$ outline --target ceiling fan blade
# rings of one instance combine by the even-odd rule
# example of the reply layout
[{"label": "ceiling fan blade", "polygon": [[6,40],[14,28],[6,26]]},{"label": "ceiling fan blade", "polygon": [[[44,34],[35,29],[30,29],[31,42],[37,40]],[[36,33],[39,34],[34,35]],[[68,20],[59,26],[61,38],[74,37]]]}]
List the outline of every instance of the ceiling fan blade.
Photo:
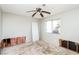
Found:
[{"label": "ceiling fan blade", "polygon": [[52,14],[50,12],[46,11],[42,11],[43,13]]},{"label": "ceiling fan blade", "polygon": [[34,17],[37,12],[36,12],[31,16]]},{"label": "ceiling fan blade", "polygon": [[43,17],[44,17],[42,13],[39,14]]},{"label": "ceiling fan blade", "polygon": [[32,10],[30,11],[25,11],[28,12],[35,12],[37,10]]}]

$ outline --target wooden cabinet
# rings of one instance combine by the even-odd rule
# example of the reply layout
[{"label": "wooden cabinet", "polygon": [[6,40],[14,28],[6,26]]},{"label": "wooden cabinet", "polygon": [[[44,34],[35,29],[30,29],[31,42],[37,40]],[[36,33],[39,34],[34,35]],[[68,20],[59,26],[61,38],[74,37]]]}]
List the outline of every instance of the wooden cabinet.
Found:
[{"label": "wooden cabinet", "polygon": [[79,54],[79,43],[77,47],[77,51]]},{"label": "wooden cabinet", "polygon": [[6,38],[8,39],[3,39],[1,44],[3,48],[6,47],[10,46],[11,42],[10,43],[10,38]]},{"label": "wooden cabinet", "polygon": [[75,43],[76,42],[69,41],[69,49],[75,51],[76,51],[76,47],[77,47]]},{"label": "wooden cabinet", "polygon": [[22,37],[17,37],[17,44],[21,44],[23,39]]},{"label": "wooden cabinet", "polygon": [[4,48],[5,47],[13,46],[19,44],[25,43],[26,39],[26,37],[24,36],[22,37],[18,37],[12,38],[8,38],[1,40],[0,45],[0,47]]},{"label": "wooden cabinet", "polygon": [[79,53],[79,43],[74,42],[66,40],[64,40],[60,39],[60,43],[59,43],[61,47],[63,47],[71,50]]},{"label": "wooden cabinet", "polygon": [[67,42],[69,41],[63,40],[62,41],[61,46],[67,48]]},{"label": "wooden cabinet", "polygon": [[11,38],[11,46],[17,45],[15,44],[17,43],[16,40],[17,42],[16,38]]},{"label": "wooden cabinet", "polygon": [[1,39],[0,41],[0,49],[1,47]]},{"label": "wooden cabinet", "polygon": [[25,41],[26,37],[17,37],[17,44],[25,43]]}]

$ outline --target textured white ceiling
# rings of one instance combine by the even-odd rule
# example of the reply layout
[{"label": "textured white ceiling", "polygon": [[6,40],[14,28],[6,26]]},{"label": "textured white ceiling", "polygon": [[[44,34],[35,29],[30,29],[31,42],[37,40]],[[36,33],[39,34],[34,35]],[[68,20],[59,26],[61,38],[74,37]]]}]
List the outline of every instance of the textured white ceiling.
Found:
[{"label": "textured white ceiling", "polygon": [[44,9],[42,10],[46,10],[49,11],[53,14],[61,13],[71,9],[74,8],[78,8],[79,6],[79,5],[75,4],[46,4],[46,6],[42,6],[41,4],[1,4],[0,6],[4,12],[8,12],[13,13],[19,15],[31,16],[33,13],[33,12],[28,13],[25,11],[29,11],[35,9],[36,7],[40,7]]}]

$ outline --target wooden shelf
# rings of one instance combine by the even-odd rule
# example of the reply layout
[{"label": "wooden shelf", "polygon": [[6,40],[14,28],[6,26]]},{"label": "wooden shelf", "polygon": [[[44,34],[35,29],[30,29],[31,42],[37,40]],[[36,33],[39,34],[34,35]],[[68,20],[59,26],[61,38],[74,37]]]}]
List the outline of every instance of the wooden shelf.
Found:
[{"label": "wooden shelf", "polygon": [[11,38],[7,38],[0,41],[0,46],[1,48],[8,47],[16,45],[21,44],[26,42],[26,37],[25,36],[23,37],[19,37]]},{"label": "wooden shelf", "polygon": [[61,47],[63,47],[71,50],[79,53],[79,44],[78,43],[66,40],[61,39],[59,40],[60,42],[59,43]]}]

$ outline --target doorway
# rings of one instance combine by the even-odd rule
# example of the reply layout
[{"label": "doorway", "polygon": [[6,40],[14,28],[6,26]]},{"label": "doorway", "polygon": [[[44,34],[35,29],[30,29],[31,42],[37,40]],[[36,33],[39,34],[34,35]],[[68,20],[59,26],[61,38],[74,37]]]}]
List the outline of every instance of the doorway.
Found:
[{"label": "doorway", "polygon": [[32,22],[32,41],[34,42],[38,40],[39,40],[39,31],[38,26],[38,22]]}]

